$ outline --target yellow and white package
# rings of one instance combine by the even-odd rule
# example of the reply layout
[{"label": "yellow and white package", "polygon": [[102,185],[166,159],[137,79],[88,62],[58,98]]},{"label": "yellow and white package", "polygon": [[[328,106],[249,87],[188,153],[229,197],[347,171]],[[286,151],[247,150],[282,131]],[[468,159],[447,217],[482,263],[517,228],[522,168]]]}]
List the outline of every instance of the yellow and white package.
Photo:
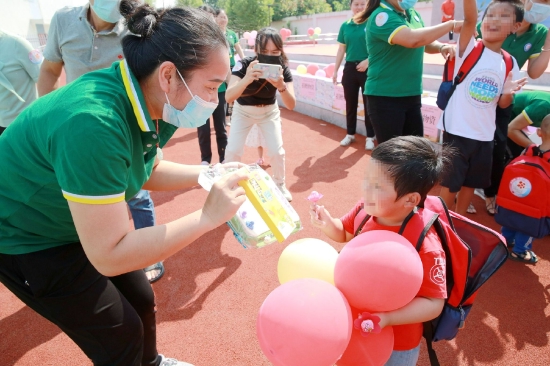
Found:
[{"label": "yellow and white package", "polygon": [[[284,197],[267,172],[256,164],[246,166],[249,172],[250,179],[239,183],[245,190],[247,198],[245,202],[239,209],[234,217],[227,222],[237,239],[245,248],[256,247],[262,247],[277,241],[282,242],[291,234],[300,230],[302,226],[298,214]],[[199,178],[199,184],[208,191],[217,180],[230,171],[217,165],[202,172]]]}]

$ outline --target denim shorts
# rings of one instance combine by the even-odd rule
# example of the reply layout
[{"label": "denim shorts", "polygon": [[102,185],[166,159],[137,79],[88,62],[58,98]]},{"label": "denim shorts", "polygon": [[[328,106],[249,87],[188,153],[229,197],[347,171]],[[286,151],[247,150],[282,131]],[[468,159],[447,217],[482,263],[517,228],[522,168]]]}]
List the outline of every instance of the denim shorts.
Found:
[{"label": "denim shorts", "polygon": [[390,358],[386,363],[385,366],[415,366],[417,363],[419,357],[420,343],[417,347],[410,350],[404,351],[393,351]]}]

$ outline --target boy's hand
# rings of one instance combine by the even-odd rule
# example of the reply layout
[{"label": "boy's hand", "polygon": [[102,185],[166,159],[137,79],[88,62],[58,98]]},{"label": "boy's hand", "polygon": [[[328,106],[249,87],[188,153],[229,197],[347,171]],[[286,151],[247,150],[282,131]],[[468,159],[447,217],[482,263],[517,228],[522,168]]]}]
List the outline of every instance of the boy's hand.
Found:
[{"label": "boy's hand", "polygon": [[326,226],[327,220],[330,219],[330,215],[326,209],[325,210],[324,206],[320,206],[314,203],[313,202],[310,206],[310,212],[309,210],[312,225],[319,228]]},{"label": "boy's hand", "polygon": [[383,328],[389,325],[389,317],[388,313],[374,313],[373,315],[377,316],[380,318],[380,322],[378,323],[382,330]]},{"label": "boy's hand", "polygon": [[512,80],[513,76],[513,72],[511,70],[505,81],[505,83],[503,89],[502,94],[514,94],[518,91],[527,83],[527,79],[526,77],[516,80]]}]

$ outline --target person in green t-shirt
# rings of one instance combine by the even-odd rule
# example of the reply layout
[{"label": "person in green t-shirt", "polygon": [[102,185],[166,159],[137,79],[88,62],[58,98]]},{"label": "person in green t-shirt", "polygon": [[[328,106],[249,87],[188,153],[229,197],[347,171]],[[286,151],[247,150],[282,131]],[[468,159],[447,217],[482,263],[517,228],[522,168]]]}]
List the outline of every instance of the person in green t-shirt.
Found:
[{"label": "person in green t-shirt", "polygon": [[529,146],[532,142],[523,131],[527,126],[539,127],[543,119],[550,114],[550,93],[542,91],[526,91],[515,95],[512,110],[511,121],[508,126],[508,137],[516,144],[520,147],[516,152],[518,156],[525,147]]},{"label": "person in green t-shirt", "polygon": [[[346,62],[344,68],[342,78],[342,83],[346,105],[346,114],[347,134],[340,143],[341,146],[348,146],[355,140],[355,136],[357,124],[357,117],[358,97],[360,89],[364,92],[365,84],[367,78],[368,56],[365,39],[366,26],[366,22],[356,23],[352,18],[342,23],[338,36],[338,41],[339,45],[337,53],[333,77],[334,84],[337,84],[337,78],[338,70],[345,55]],[[374,148],[374,141],[375,133],[367,113],[367,97],[363,94],[362,96],[365,116],[366,138],[365,150],[371,150]],[[365,10],[367,4],[367,0],[350,0],[350,6],[354,16]]]},{"label": "person in green t-shirt", "polygon": [[445,58],[454,56],[454,47],[440,43],[436,40],[451,31],[459,32],[462,21],[452,21],[425,28],[420,15],[413,8],[417,0],[369,0],[366,10],[354,17],[354,21],[359,24],[366,21],[366,39],[369,64],[365,92],[367,99],[368,113],[379,144],[396,136],[409,135],[423,136],[423,123],[421,109],[423,53],[441,53]]},{"label": "person in green t-shirt", "polygon": [[[142,188],[154,190],[181,190],[195,186],[204,167],[183,165],[162,160],[161,150],[178,127],[194,128],[204,123],[217,104],[217,89],[226,78],[229,62],[225,35],[203,12],[189,8],[156,9],[130,0],[121,0],[120,9],[132,33],[122,39],[123,60],[114,62],[110,68],[93,71],[37,100],[22,112],[0,137],[0,170],[7,179],[0,179],[0,282],[28,306],[61,328],[82,350],[94,365],[131,365],[182,366],[191,364],[167,358],[157,352],[155,295],[142,268],[165,259],[231,218],[245,201],[245,191],[237,182],[248,178],[245,172],[240,171],[228,175],[214,185],[201,209],[166,224],[130,231],[126,202]],[[59,364],[71,363],[60,356]],[[240,167],[237,162],[225,168]]]}]

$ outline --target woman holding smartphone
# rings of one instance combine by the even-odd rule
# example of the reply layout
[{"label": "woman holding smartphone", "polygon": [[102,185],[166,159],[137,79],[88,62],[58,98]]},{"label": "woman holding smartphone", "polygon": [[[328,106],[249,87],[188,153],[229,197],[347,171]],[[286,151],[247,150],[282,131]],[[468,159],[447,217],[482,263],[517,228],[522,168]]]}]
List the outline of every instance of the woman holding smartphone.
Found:
[{"label": "woman holding smartphone", "polygon": [[[242,62],[242,68],[237,71],[233,71],[226,94],[226,100],[229,104],[235,101],[233,111],[231,132],[226,150],[226,162],[240,161],[242,157],[246,138],[253,125],[258,125],[266,141],[266,147],[273,171],[273,179],[287,200],[291,201],[292,197],[285,184],[285,152],[282,139],[280,111],[276,99],[276,94],[278,90],[286,107],[291,111],[295,106],[296,102],[292,82],[292,74],[286,64],[288,60],[283,50],[283,40],[275,28],[267,27],[259,31],[256,38],[255,51],[257,56],[245,58]],[[282,66],[277,78],[264,78],[262,70],[254,67],[259,63]]]}]

